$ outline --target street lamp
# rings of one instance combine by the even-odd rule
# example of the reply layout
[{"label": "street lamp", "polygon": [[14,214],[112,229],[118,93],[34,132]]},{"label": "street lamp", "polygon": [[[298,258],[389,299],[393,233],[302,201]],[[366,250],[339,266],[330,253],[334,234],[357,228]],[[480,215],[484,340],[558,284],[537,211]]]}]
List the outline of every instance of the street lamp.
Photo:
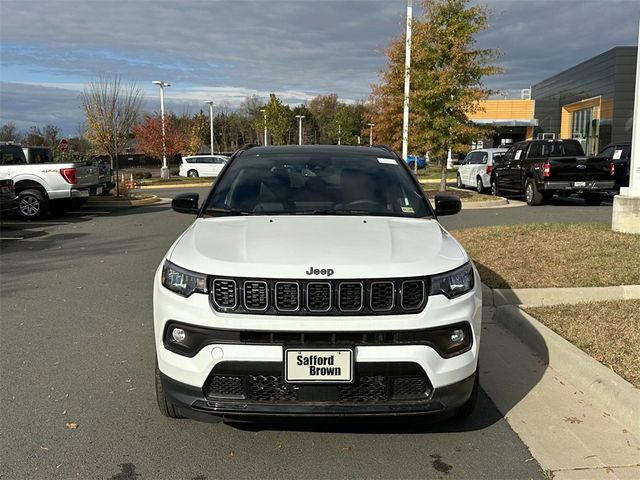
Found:
[{"label": "street lamp", "polygon": [[261,109],[260,111],[263,113],[264,117],[264,146],[267,146],[267,116],[266,109]]},{"label": "street lamp", "polygon": [[209,100],[208,101],[204,101],[205,104],[209,105],[210,127],[210,152],[212,156],[213,154],[213,145],[214,141],[213,124],[213,101]]},{"label": "street lamp", "polygon": [[303,115],[296,115],[295,117],[298,119],[299,123],[299,145],[302,145],[302,119],[306,117]]},{"label": "street lamp", "polygon": [[371,148],[373,144],[372,139],[373,141],[373,126],[376,124],[372,123],[370,123],[366,124],[370,127],[370,146]]},{"label": "street lamp", "polygon": [[169,171],[167,164],[166,153],[165,126],[164,101],[164,87],[170,87],[171,85],[162,81],[152,81],[152,83],[160,87],[161,111],[162,138],[163,150],[163,165],[161,169],[161,178],[166,179],[170,178]]},{"label": "street lamp", "polygon": [[338,127],[338,145],[341,145],[341,125],[339,122]]}]

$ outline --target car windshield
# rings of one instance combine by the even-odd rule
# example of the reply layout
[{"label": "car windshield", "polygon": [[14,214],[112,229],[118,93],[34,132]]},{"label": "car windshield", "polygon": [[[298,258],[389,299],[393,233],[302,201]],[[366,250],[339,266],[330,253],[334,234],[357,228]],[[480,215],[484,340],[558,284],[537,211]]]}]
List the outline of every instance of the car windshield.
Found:
[{"label": "car windshield", "polygon": [[245,214],[261,215],[265,214],[302,215],[373,215],[417,218],[431,216],[431,211],[408,172],[395,158],[382,158],[372,155],[328,152],[251,154],[247,152],[234,159],[222,177],[216,183],[208,202],[206,212],[212,215]]}]

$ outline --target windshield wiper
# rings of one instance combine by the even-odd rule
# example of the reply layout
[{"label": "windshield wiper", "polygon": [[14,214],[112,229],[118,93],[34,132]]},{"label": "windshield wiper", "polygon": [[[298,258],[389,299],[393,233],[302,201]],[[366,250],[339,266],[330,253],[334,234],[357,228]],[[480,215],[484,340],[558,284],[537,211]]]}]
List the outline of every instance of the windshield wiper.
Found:
[{"label": "windshield wiper", "polygon": [[344,209],[315,209],[317,210],[296,211],[291,213],[298,215],[371,215],[376,213],[366,210]]},{"label": "windshield wiper", "polygon": [[205,213],[210,214],[217,214],[233,216],[234,215],[249,215],[253,214],[253,212],[245,210],[226,208],[211,207],[206,209]]}]

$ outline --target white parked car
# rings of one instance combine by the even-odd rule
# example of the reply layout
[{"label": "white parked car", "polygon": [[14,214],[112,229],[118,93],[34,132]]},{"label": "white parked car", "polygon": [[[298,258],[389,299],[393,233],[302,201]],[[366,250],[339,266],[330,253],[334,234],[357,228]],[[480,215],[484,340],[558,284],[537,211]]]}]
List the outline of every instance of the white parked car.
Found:
[{"label": "white parked car", "polygon": [[491,173],[495,159],[503,155],[508,150],[505,148],[491,148],[470,151],[460,164],[458,170],[456,183],[458,188],[469,187],[474,187],[480,194],[490,187],[490,179]]},{"label": "white parked car", "polygon": [[437,194],[433,208],[420,185],[403,160],[386,148],[312,146],[248,147],[237,152],[202,203],[197,192],[178,195],[171,204],[175,211],[196,215],[195,221],[172,245],[158,267],[153,284],[153,308],[156,358],[155,389],[161,413],[171,418],[186,416],[201,420],[286,416],[326,417],[443,414],[469,416],[477,400],[479,384],[478,356],[481,331],[482,300],[480,276],[463,247],[439,224],[437,216],[456,214],[461,206],[459,198]]},{"label": "white parked car", "polygon": [[195,155],[182,157],[182,162],[179,168],[179,176],[188,177],[217,177],[218,175],[229,159],[228,157],[219,155]]}]

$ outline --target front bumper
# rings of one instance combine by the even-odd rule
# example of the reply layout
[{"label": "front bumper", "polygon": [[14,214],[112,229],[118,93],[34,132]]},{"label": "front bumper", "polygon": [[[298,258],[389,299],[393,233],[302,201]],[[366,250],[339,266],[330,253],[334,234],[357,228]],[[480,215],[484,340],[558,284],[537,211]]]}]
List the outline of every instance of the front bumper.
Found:
[{"label": "front bumper", "polygon": [[393,401],[382,403],[357,403],[343,404],[336,402],[324,402],[312,401],[296,403],[274,402],[253,402],[234,400],[221,400],[213,401],[205,397],[202,389],[178,382],[161,373],[160,377],[165,395],[180,411],[183,415],[196,420],[207,421],[214,417],[236,418],[293,417],[343,417],[404,416],[434,414],[446,415],[453,413],[470,398],[474,386],[475,374],[453,384],[437,388],[425,400],[401,401]]},{"label": "front bumper", "polygon": [[[154,324],[158,366],[165,395],[188,417],[205,420],[213,416],[329,416],[406,415],[450,412],[466,402],[473,388],[473,379],[477,369],[480,342],[482,301],[479,275],[476,270],[475,287],[471,292],[451,300],[441,295],[431,296],[422,312],[400,315],[312,317],[226,314],[214,311],[206,294],[194,294],[187,298],[181,297],[161,286],[159,267],[154,284]],[[366,341],[353,343],[356,376],[386,379],[388,395],[370,402],[368,397],[346,402],[330,388],[323,389],[326,384],[318,385],[316,392],[306,392],[292,401],[279,401],[280,397],[261,398],[257,402],[254,395],[242,395],[235,398],[221,398],[212,394],[208,388],[212,375],[221,374],[219,369],[231,364],[238,365],[243,372],[223,371],[224,375],[242,375],[246,393],[248,376],[269,376],[272,382],[282,374],[283,349],[286,345],[312,347],[318,336],[334,333],[337,338],[344,332],[367,332]],[[384,334],[380,343],[372,344],[369,335],[425,329],[436,329],[460,324],[469,325],[472,341],[470,347],[463,352],[448,358],[438,353],[436,346],[427,344],[391,344]],[[207,329],[216,329],[216,335],[225,329],[233,338],[202,344],[195,354],[184,355],[168,349],[165,340],[166,328],[173,322]],[[423,376],[428,384],[424,395],[407,398],[394,395],[393,378]],[[271,340],[256,344],[243,337],[240,342],[233,336],[238,330],[254,334],[263,333]],[[296,338],[278,342],[279,333],[298,332]],[[413,370],[399,373],[393,369],[402,368],[400,364],[411,364]],[[308,332],[310,339],[299,340],[301,333]]]},{"label": "front bumper", "polygon": [[16,210],[18,207],[19,202],[19,198],[20,197],[16,196],[12,198],[0,197],[0,212],[8,212]]}]

